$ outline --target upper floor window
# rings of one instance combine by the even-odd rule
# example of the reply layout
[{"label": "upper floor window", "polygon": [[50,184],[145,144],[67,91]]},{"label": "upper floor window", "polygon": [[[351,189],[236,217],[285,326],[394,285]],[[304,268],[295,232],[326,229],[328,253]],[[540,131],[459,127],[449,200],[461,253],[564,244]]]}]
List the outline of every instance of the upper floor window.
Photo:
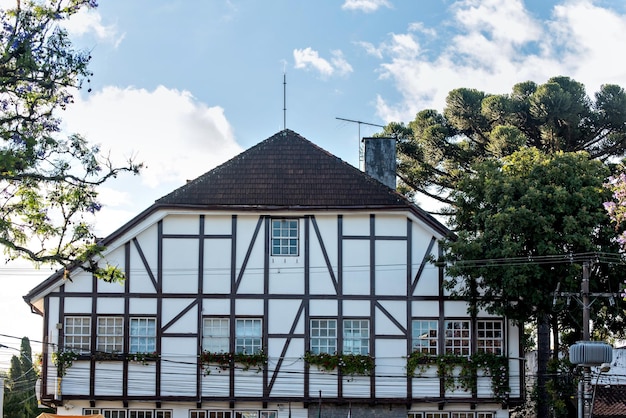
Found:
[{"label": "upper floor window", "polygon": [[152,353],[156,351],[156,318],[130,318],[130,344],[129,353]]},{"label": "upper floor window", "polygon": [[312,319],[310,323],[310,331],[311,335],[310,342],[310,350],[312,354],[327,353],[332,354],[337,352],[337,321],[333,319]]},{"label": "upper floor window", "polygon": [[438,321],[434,320],[412,320],[412,350],[415,351],[430,355],[438,355]]},{"label": "upper floor window", "polygon": [[502,355],[503,351],[503,322],[500,320],[477,320],[477,351],[490,353],[498,355]]},{"label": "upper floor window", "polygon": [[124,333],[123,324],[123,317],[97,317],[96,350],[100,352],[113,353],[121,353],[123,350],[123,337]]},{"label": "upper floor window", "polygon": [[91,318],[86,316],[69,316],[64,318],[64,349],[78,353],[89,353],[91,350],[90,346],[91,344]]},{"label": "upper floor window", "polygon": [[229,322],[228,318],[204,318],[203,323],[203,350],[214,352],[229,352]]},{"label": "upper floor window", "polygon": [[470,343],[471,339],[470,332],[470,320],[449,320],[445,322],[445,349],[446,353],[449,353],[462,356],[470,356]]},{"label": "upper floor window", "polygon": [[149,410],[129,410],[129,418],[153,418],[153,411]]},{"label": "upper floor window", "polygon": [[245,318],[247,319],[236,319],[235,328],[235,351],[238,353],[255,354],[260,352],[262,348],[262,326],[261,319]]},{"label": "upper floor window", "polygon": [[364,320],[352,319],[343,321],[343,353],[348,354],[354,354],[369,355],[369,320]]},{"label": "upper floor window", "polygon": [[271,245],[271,256],[298,256],[298,219],[273,219],[272,222]]}]

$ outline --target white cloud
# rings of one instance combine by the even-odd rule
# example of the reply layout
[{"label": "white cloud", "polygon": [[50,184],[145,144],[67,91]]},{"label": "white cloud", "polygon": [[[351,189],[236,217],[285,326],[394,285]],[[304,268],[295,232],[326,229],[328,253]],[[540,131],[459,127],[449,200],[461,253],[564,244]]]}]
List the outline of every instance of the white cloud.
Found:
[{"label": "white cloud", "polygon": [[318,71],[322,77],[328,77],[336,74],[339,75],[346,75],[349,73],[354,72],[352,66],[348,63],[343,54],[342,51],[338,50],[331,51],[332,57],[329,61],[319,56],[318,52],[309,47],[302,49],[294,49],[293,54],[295,63],[294,67],[297,69],[303,69],[307,70],[312,69]]},{"label": "white cloud", "polygon": [[342,5],[342,9],[347,10],[355,10],[362,11],[368,13],[373,12],[377,10],[381,7],[385,7],[390,8],[392,7],[391,3],[387,0],[345,0],[344,4]]},{"label": "white cloud", "polygon": [[420,24],[412,24],[405,34],[391,34],[388,39],[377,47],[368,45],[370,51],[380,51],[383,61],[380,66],[380,77],[392,80],[402,97],[398,103],[389,103],[382,95],[377,98],[377,113],[386,121],[408,121],[413,119],[417,111],[426,108],[444,109],[446,93],[458,87],[476,88],[491,93],[508,93],[515,83],[531,80],[541,83],[553,76],[565,75],[585,84],[589,92],[595,92],[602,83],[626,84],[626,68],[620,63],[621,57],[614,51],[620,51],[622,40],[626,38],[626,16],[594,5],[590,0],[567,1],[555,8],[549,21],[538,21],[525,9],[522,0],[462,0],[451,5],[452,19],[444,24],[456,32],[452,37],[445,39],[433,38],[434,32]]},{"label": "white cloud", "polygon": [[69,19],[63,22],[63,25],[71,35],[79,36],[83,36],[87,34],[93,34],[98,40],[110,43],[117,47],[124,38],[125,34],[120,34],[116,26],[117,25],[104,25],[100,14],[94,9],[89,9],[83,8]]},{"label": "white cloud", "polygon": [[100,144],[103,151],[110,150],[113,156],[119,159],[134,156],[147,165],[140,178],[145,186],[155,188],[164,183],[175,182],[182,186],[185,180],[192,179],[230,158],[242,150],[235,141],[232,129],[221,107],[210,107],[197,101],[189,92],[170,89],[160,86],[151,92],[144,89],[109,87],[79,99],[62,115],[67,131],[83,134],[91,144]]}]

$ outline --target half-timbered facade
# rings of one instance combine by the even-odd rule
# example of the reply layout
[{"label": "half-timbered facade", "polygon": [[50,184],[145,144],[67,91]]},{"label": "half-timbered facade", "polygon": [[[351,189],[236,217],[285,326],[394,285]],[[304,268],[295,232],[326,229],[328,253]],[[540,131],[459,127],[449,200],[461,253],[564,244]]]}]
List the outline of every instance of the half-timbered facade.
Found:
[{"label": "half-timbered facade", "polygon": [[[360,416],[426,418],[508,418],[508,406],[521,398],[522,368],[518,327],[506,320],[481,312],[470,318],[466,302],[450,298],[443,288],[444,270],[430,262],[439,255],[438,240],[450,232],[443,225],[393,190],[289,130],[284,130],[164,197],[102,241],[107,248],[99,264],[118,266],[126,276],[124,283],[106,283],[77,268],[68,275],[54,274],[24,297],[34,310],[45,318],[41,400],[58,408],[58,414],[102,414],[107,418],[255,418]],[[493,363],[471,369],[472,360],[481,353]]]}]

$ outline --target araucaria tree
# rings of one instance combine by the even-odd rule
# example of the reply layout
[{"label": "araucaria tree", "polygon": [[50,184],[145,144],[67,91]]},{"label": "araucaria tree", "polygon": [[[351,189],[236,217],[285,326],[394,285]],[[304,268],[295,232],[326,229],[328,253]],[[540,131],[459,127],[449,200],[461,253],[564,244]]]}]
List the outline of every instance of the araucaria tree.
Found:
[{"label": "araucaria tree", "polygon": [[[390,123],[383,134],[398,137],[400,190],[411,196],[426,195],[441,202],[441,213],[447,216],[458,239],[446,242],[450,288],[471,300],[476,308],[483,308],[521,322],[536,321],[538,328],[538,416],[548,416],[545,380],[549,355],[549,332],[551,325],[558,343],[558,326],[567,320],[572,328],[580,328],[580,324],[572,323],[573,313],[567,318],[553,310],[554,293],[559,282],[562,291],[578,291],[580,284],[582,261],[607,257],[619,263],[596,262],[593,266],[592,285],[602,291],[615,291],[620,263],[613,229],[601,204],[607,199],[607,190],[601,186],[609,174],[608,160],[612,157],[623,157],[626,152],[626,91],[617,85],[603,85],[592,100],[587,96],[583,85],[567,77],[553,77],[542,86],[530,81],[516,84],[510,94],[492,95],[473,89],[461,88],[449,92],[443,114],[433,110],[422,110],[410,124]],[[610,329],[612,318],[623,316],[623,306],[613,316],[600,306],[597,302],[594,323]]]},{"label": "araucaria tree", "polygon": [[[87,261],[101,250],[94,242],[92,227],[84,215],[98,211],[101,206],[97,199],[97,186],[124,171],[137,173],[141,167],[130,159],[125,166],[115,167],[108,157],[101,155],[98,147],[90,145],[81,135],[61,132],[61,114],[73,101],[73,96],[91,76],[88,67],[90,57],[87,52],[75,50],[62,23],[84,7],[96,7],[95,0],[16,0],[15,8],[0,11],[0,163],[0,243],[10,258],[25,257],[38,263],[60,264],[66,266],[75,262]],[[102,268],[91,267],[98,273]]]},{"label": "araucaria tree", "polygon": [[28,338],[24,337],[21,342],[21,347],[19,355],[12,356],[8,377],[5,381],[4,412],[4,417],[19,418],[34,418],[40,414],[35,391],[35,386],[37,378],[37,371],[33,363],[30,342]]}]

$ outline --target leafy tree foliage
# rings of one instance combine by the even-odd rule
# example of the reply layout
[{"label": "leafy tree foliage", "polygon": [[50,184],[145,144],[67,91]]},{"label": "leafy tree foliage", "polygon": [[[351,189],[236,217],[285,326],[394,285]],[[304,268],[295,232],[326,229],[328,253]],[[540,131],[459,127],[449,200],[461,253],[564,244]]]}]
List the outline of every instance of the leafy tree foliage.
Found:
[{"label": "leafy tree foliage", "polygon": [[[619,277],[623,277],[623,270],[614,257],[617,250],[613,231],[602,205],[609,195],[602,183],[609,173],[608,167],[599,160],[592,160],[586,152],[566,153],[559,151],[550,155],[532,147],[522,149],[500,159],[489,159],[473,165],[471,171],[460,175],[456,188],[449,196],[456,210],[451,222],[459,237],[445,242],[448,273],[452,278],[448,284],[450,289],[470,300],[474,309],[483,308],[492,313],[505,316],[518,322],[535,321],[538,329],[538,416],[546,416],[547,387],[546,380],[547,363],[549,355],[549,330],[552,317],[559,314],[554,309],[554,292],[559,285],[562,291],[576,292],[580,289],[581,261],[594,261],[594,287],[598,290],[616,289]],[[604,311],[604,325],[611,326],[617,324],[616,318],[622,319],[623,307],[618,311]],[[577,308],[566,307],[560,320],[571,320]]]},{"label": "leafy tree foliage", "polygon": [[407,125],[400,123],[390,123],[385,129],[384,135],[394,135],[400,140],[398,145],[399,157],[398,174],[402,181],[400,189],[408,194],[419,193],[432,197],[444,203],[453,204],[450,194],[456,187],[463,173],[471,171],[474,164],[490,158],[500,158],[514,152],[523,146],[531,146],[548,153],[560,151],[568,152],[585,151],[594,159],[605,160],[610,157],[624,155],[626,148],[626,91],[617,85],[603,85],[593,101],[588,98],[583,85],[567,77],[558,76],[541,85],[528,81],[515,85],[510,94],[494,95],[473,89],[461,88],[453,90],[448,94],[443,114],[433,110],[423,110]]},{"label": "leafy tree foliage", "polygon": [[37,372],[33,363],[30,342],[28,338],[24,337],[21,342],[21,347],[19,357],[14,355],[11,359],[11,364],[8,376],[8,380],[5,381],[4,416],[14,418],[36,418],[40,413],[38,406],[35,391],[35,385],[37,377]]},{"label": "leafy tree foliage", "polygon": [[75,262],[87,261],[101,250],[94,241],[93,229],[85,217],[98,211],[101,206],[97,199],[97,186],[122,172],[138,173],[141,165],[129,160],[125,166],[116,167],[107,156],[101,154],[98,146],[91,145],[78,134],[67,135],[61,132],[61,112],[73,103],[73,96],[92,75],[87,68],[91,57],[87,52],[75,50],[62,23],[83,8],[96,6],[95,0],[51,0],[47,3],[30,0],[17,0],[15,9],[0,10],[0,242],[10,258],[25,257],[38,263],[60,264],[66,266]]}]

